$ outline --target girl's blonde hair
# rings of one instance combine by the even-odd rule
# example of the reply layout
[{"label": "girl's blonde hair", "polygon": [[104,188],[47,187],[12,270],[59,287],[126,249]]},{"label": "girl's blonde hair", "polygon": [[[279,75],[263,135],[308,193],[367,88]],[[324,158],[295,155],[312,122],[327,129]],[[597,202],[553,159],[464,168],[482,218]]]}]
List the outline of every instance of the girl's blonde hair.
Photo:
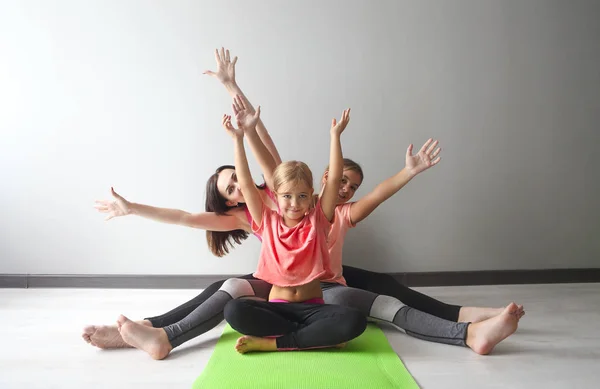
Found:
[{"label": "girl's blonde hair", "polygon": [[283,185],[292,182],[296,184],[303,182],[310,188],[313,189],[313,176],[311,170],[304,162],[298,161],[286,161],[288,162],[283,162],[276,167],[273,173],[273,190],[277,193],[279,188]]}]

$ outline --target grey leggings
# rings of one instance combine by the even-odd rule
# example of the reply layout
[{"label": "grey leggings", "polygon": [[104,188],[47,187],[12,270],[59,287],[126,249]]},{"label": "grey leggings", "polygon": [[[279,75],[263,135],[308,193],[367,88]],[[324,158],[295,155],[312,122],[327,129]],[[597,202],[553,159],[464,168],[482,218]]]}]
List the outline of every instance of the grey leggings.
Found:
[{"label": "grey leggings", "polygon": [[357,309],[371,320],[387,322],[404,331],[409,335],[424,340],[440,343],[455,345],[466,346],[466,336],[469,323],[464,323],[448,321],[407,306],[394,297],[376,294],[365,290],[348,287],[333,283],[321,283],[324,299],[327,304],[337,304]]},{"label": "grey leggings", "polygon": [[220,289],[190,313],[182,319],[172,324],[163,327],[173,348],[178,346],[210,330],[218,325],[224,318],[224,309],[226,304],[233,299],[246,298],[252,298],[260,300],[267,300],[271,289],[272,285],[264,281],[256,279],[243,279],[233,278],[225,281]]},{"label": "grey leggings", "polygon": [[[337,284],[329,283],[322,283],[323,295],[326,304],[336,304],[357,309],[364,315],[373,320],[387,322],[405,331],[408,335],[433,342],[465,346],[468,323],[458,323],[439,318],[407,306],[395,298]],[[173,348],[206,332],[218,325],[224,318],[223,310],[226,304],[233,299],[244,298],[252,298],[260,300],[267,300],[271,289],[271,285],[262,280],[250,279],[229,279],[223,283],[220,289],[211,296],[203,303],[181,320],[163,327]]]}]

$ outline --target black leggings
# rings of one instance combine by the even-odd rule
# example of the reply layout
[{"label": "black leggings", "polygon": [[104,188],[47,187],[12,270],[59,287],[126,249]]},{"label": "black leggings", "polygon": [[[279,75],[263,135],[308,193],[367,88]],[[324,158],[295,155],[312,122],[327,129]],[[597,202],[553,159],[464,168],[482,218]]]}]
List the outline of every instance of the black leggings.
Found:
[{"label": "black leggings", "polygon": [[396,298],[406,305],[415,309],[446,320],[457,322],[461,306],[448,304],[440,301],[409,288],[402,284],[389,274],[379,273],[349,266],[343,266],[343,275],[347,281],[347,285],[354,288],[366,290],[381,295],[391,296]]},{"label": "black leggings", "polygon": [[[393,276],[344,265],[343,274],[346,279],[348,286],[369,291],[377,294],[391,296],[396,298],[408,306],[440,318],[456,322],[458,321],[460,306],[447,304],[411,289],[398,282]],[[207,287],[202,293],[185,303],[162,315],[147,318],[155,328],[165,327],[182,320],[222,287],[225,280],[220,280]],[[248,279],[256,279],[251,273],[237,278]]]},{"label": "black leggings", "polygon": [[365,316],[355,309],[338,305],[295,303],[275,303],[245,299],[238,299],[227,302],[224,311],[225,318],[232,328],[243,334],[260,337],[277,336],[276,343],[278,350],[292,350],[328,347],[347,342],[359,336],[365,330],[367,322]]}]

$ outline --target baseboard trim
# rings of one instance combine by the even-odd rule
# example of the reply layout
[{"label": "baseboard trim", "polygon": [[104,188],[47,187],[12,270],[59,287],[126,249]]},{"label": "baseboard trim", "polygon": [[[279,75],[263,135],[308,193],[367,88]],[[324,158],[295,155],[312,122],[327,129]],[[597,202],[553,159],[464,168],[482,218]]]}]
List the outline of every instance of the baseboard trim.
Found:
[{"label": "baseboard trim", "polygon": [[0,288],[27,288],[27,275],[0,274]]},{"label": "baseboard trim", "polygon": [[585,268],[583,269],[547,269],[525,270],[502,270],[480,271],[436,272],[427,272],[395,273],[394,275],[399,281],[408,286],[453,286],[476,285],[499,285],[522,284],[543,284],[566,283],[600,283],[600,268]]},{"label": "baseboard trim", "polygon": [[214,282],[222,279],[235,277],[237,275],[31,275],[17,274],[9,275],[5,274],[0,276],[0,288],[97,288],[136,289],[200,289],[205,288]]},{"label": "baseboard trim", "polygon": [[[217,280],[235,277],[237,275],[64,275],[0,274],[0,288],[108,288],[131,289],[200,289],[205,288]],[[600,283],[600,268],[588,268],[586,269],[559,269],[525,270],[460,271],[456,272],[425,272],[389,273],[406,286],[453,286],[476,285],[527,284],[578,283]]]}]

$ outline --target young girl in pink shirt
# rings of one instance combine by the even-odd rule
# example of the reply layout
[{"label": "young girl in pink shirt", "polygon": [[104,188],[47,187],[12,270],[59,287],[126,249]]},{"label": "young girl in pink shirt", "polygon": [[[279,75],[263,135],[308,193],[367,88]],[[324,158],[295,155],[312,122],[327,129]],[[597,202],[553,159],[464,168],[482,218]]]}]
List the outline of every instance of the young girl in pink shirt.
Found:
[{"label": "young girl in pink shirt", "polygon": [[366,317],[355,309],[336,305],[325,305],[319,279],[332,278],[327,241],[334,215],[343,165],[340,137],[349,120],[349,110],[345,110],[339,124],[333,118],[331,130],[329,184],[320,198],[313,207],[313,176],[306,164],[296,161],[285,162],[277,166],[273,174],[273,188],[280,211],[274,211],[265,205],[250,173],[243,142],[244,133],[254,131],[260,115],[260,106],[252,116],[246,108],[243,100],[239,96],[234,99],[233,107],[239,129],[235,129],[231,123],[231,117],[224,114],[223,125],[234,140],[235,162],[237,177],[252,219],[252,230],[263,238],[258,267],[254,276],[272,284],[268,302],[242,299],[230,301],[224,308],[225,318],[233,328],[245,335],[238,339],[236,346],[237,352],[291,350],[337,346],[358,336],[366,329]]}]

